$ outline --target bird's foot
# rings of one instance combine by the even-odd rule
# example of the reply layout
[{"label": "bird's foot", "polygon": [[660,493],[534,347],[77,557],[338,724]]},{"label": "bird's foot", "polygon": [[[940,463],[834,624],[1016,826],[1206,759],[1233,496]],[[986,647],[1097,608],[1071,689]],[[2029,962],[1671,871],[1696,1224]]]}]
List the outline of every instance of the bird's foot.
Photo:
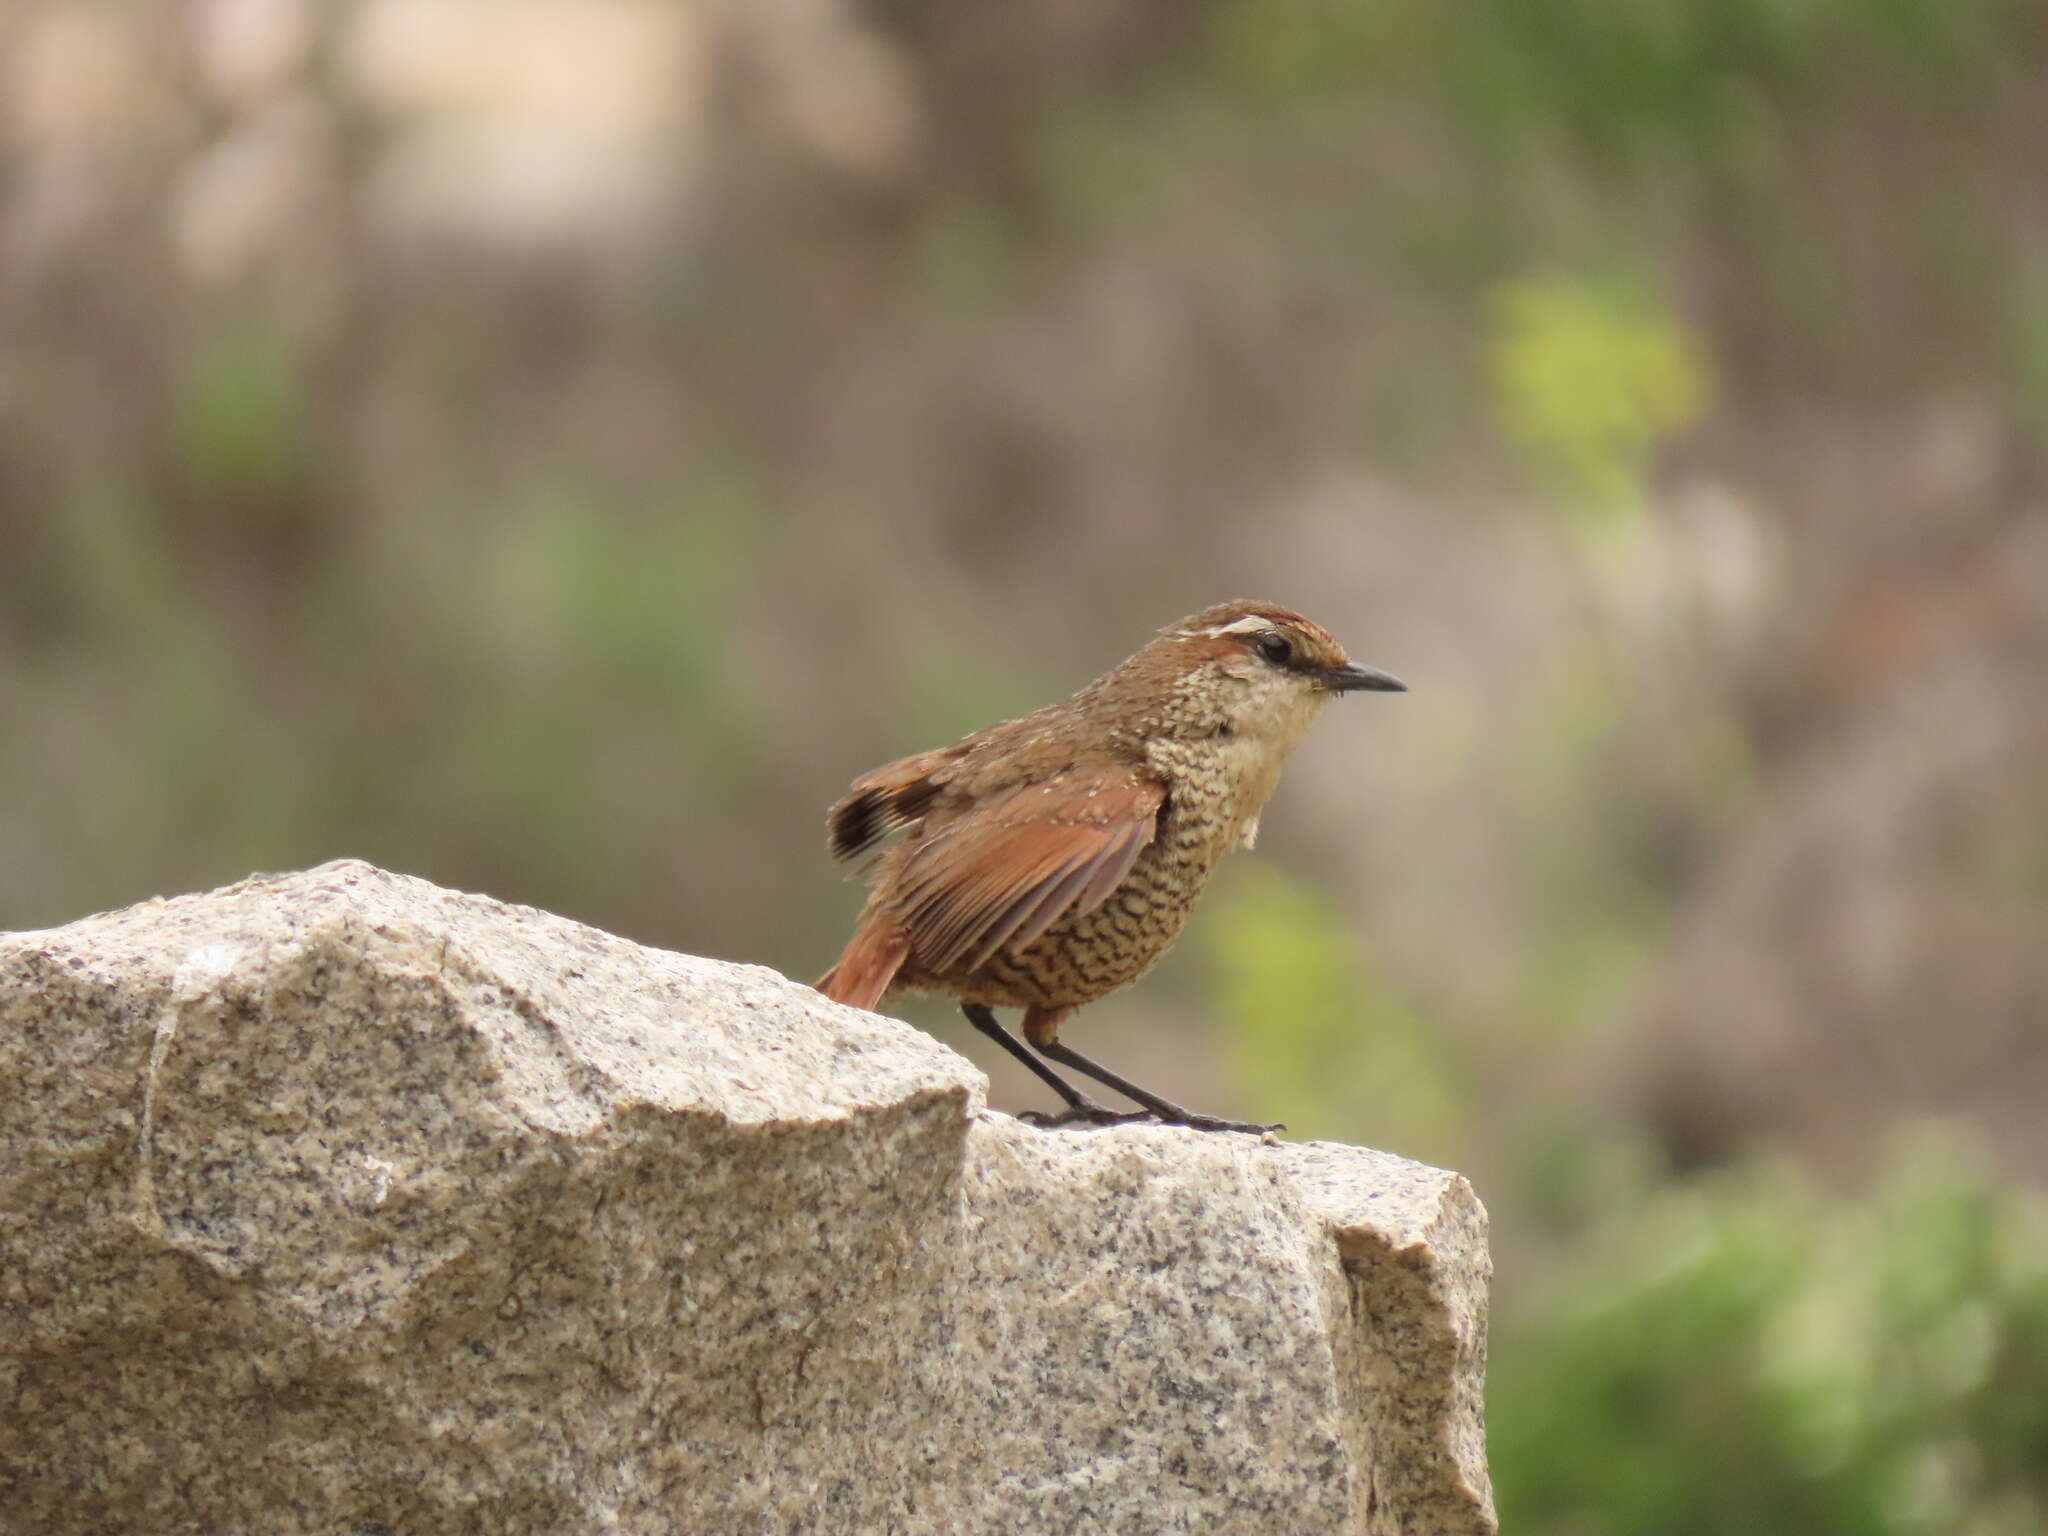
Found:
[{"label": "bird's foot", "polygon": [[1265,1124],[1235,1121],[1194,1113],[1185,1113],[1175,1116],[1159,1116],[1159,1123],[1182,1126],[1204,1132],[1229,1132],[1268,1137],[1286,1128],[1284,1123]]},{"label": "bird's foot", "polygon": [[1157,1117],[1149,1110],[1121,1112],[1090,1102],[1055,1113],[1027,1111],[1018,1114],[1018,1119],[1037,1128],[1100,1127],[1154,1121]]},{"label": "bird's foot", "polygon": [[1044,1129],[1073,1127],[1092,1128],[1136,1124],[1154,1124],[1183,1127],[1204,1132],[1225,1132],[1252,1135],[1272,1140],[1275,1133],[1285,1129],[1285,1123],[1266,1124],[1236,1121],[1184,1111],[1169,1114],[1149,1109],[1120,1112],[1091,1101],[1056,1113],[1025,1111],[1016,1116],[1023,1122]]}]

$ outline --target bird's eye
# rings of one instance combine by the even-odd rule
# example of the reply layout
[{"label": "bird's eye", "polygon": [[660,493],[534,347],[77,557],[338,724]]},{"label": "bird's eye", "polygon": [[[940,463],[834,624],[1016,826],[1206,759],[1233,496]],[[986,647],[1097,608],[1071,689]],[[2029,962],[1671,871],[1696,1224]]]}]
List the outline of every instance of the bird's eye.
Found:
[{"label": "bird's eye", "polygon": [[1259,654],[1267,661],[1277,666],[1285,666],[1293,657],[1293,647],[1288,638],[1276,631],[1268,631],[1259,636],[1257,643]]}]

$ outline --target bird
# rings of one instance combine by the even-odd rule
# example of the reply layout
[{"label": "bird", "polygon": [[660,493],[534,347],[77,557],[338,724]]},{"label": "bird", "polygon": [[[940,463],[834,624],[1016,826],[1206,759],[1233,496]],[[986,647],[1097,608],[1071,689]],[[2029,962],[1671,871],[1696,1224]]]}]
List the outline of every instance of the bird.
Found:
[{"label": "bird", "polygon": [[[1079,1008],[1139,979],[1170,949],[1220,859],[1234,847],[1250,848],[1284,762],[1328,700],[1356,691],[1406,692],[1392,674],[1353,662],[1330,632],[1289,607],[1241,599],[1214,605],[1166,626],[1132,656],[1064,700],[858,776],[826,816],[830,855],[847,862],[885,845],[868,867],[869,893],[849,943],[816,987],[830,999],[872,1011],[893,993],[926,992],[953,996],[972,1025],[1034,1073],[1065,1103],[1064,1112],[1024,1116],[1040,1125],[1105,1125],[1145,1119],[1203,1130],[1265,1133],[1282,1128],[1197,1114],[1095,1063],[1060,1038],[1061,1025]],[[1111,1111],[1055,1069],[1056,1062],[1144,1107],[1136,1112]],[[1021,1041],[994,1016],[996,1007],[1023,1009]]]}]

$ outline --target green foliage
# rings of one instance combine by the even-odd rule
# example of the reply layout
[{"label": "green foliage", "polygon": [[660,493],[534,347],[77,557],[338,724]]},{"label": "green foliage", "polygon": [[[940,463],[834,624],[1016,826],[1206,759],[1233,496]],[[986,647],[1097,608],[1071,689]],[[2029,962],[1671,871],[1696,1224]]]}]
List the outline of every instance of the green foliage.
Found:
[{"label": "green foliage", "polygon": [[2002,332],[2005,365],[2020,412],[2037,433],[2048,428],[2048,266],[2034,265],[2016,281],[2009,301],[2010,323]]},{"label": "green foliage", "polygon": [[[369,730],[404,732],[403,721],[434,722],[402,777],[408,804],[390,809],[468,867],[494,868],[504,827],[520,827],[519,865],[570,903],[599,904],[656,884],[661,851],[648,845],[638,829],[673,819],[675,803],[716,803],[737,797],[756,768],[761,731],[746,702],[747,645],[735,618],[753,564],[747,536],[755,499],[746,478],[713,466],[664,492],[624,494],[569,475],[529,489],[500,514],[483,549],[414,550],[401,532],[364,552],[331,607],[340,625],[318,637],[323,668],[348,678],[347,650],[364,643],[362,613],[382,619],[373,644],[410,664],[393,667],[379,694],[359,699]],[[388,765],[349,754],[358,771],[389,781]],[[435,719],[442,702],[461,701],[453,716]]]},{"label": "green foliage", "polygon": [[1358,4],[1337,0],[1233,0],[1213,10],[1210,40],[1223,78],[1276,100],[1383,83],[1405,66],[1432,57],[1441,42],[1429,6],[1414,4]]},{"label": "green foliage", "polygon": [[59,509],[55,577],[73,625],[94,644],[138,644],[162,633],[162,621],[183,604],[165,520],[152,514],[132,488],[116,482],[79,486]]},{"label": "green foliage", "polygon": [[1235,869],[1203,917],[1230,1068],[1250,1102],[1284,1120],[1295,1137],[1367,1140],[1424,1160],[1451,1160],[1461,1123],[1462,1075],[1444,1035],[1386,982],[1329,897],[1265,863]]},{"label": "green foliage", "polygon": [[47,753],[59,761],[73,735],[106,739],[111,750],[79,755],[52,816],[69,816],[63,830],[67,869],[121,891],[120,872],[139,866],[179,867],[200,848],[217,847],[228,861],[243,857],[249,846],[232,829],[271,812],[285,778],[255,766],[275,762],[276,740],[252,742],[249,784],[232,783],[219,764],[246,700],[234,646],[220,615],[180,582],[166,523],[132,488],[111,484],[81,489],[61,507],[55,577],[79,629],[75,663],[90,657],[90,671],[23,672],[24,716],[39,728],[14,735],[24,766]]},{"label": "green foliage", "polygon": [[[1668,898],[1651,867],[1662,809],[1650,800],[1651,777],[1633,757],[1639,738],[1630,728],[1640,704],[1620,659],[1606,646],[1588,645],[1563,656],[1550,673],[1530,676],[1508,719],[1494,728],[1512,753],[1517,770],[1503,790],[1513,856],[1504,873],[1524,915],[1520,926],[1526,937],[1504,1015],[1525,1037],[1552,1041],[1585,1037],[1618,1026],[1663,937]],[[1718,782],[1727,770],[1714,754],[1702,751],[1682,759],[1704,779],[1679,791],[1692,806],[1728,792]]]},{"label": "green foliage", "polygon": [[1496,293],[1489,351],[1494,400],[1503,428],[1561,494],[1577,504],[1606,509],[1636,504],[1654,450],[1664,438],[1694,422],[1706,403],[1705,361],[1679,320],[1629,286],[1555,274],[1506,284]]},{"label": "green foliage", "polygon": [[1490,1370],[1490,1441],[1500,1509],[1513,1529],[1566,1532],[1886,1532],[2048,1530],[2048,1212],[2037,1198],[2007,1191],[1968,1171],[1932,1137],[1907,1149],[1891,1173],[1861,1198],[1834,1199],[1789,1166],[1769,1162],[1699,1177],[1630,1204],[1547,1281],[1548,1298],[1523,1298],[1496,1330]]},{"label": "green foliage", "polygon": [[1422,93],[1476,140],[1511,153],[1561,138],[1613,160],[1676,152],[1711,170],[1738,152],[1764,102],[1808,99],[1843,81],[1845,59],[1924,94],[1954,96],[2020,69],[2034,12],[2020,0],[1467,0],[1463,3],[1403,0],[1347,5],[1331,0],[1227,0],[1211,23],[1219,75],[1272,101],[1399,86]]},{"label": "green foliage", "polygon": [[[1927,160],[1959,149],[1947,133],[2039,75],[2040,11],[2023,0],[1295,0],[1225,0],[1210,9],[1199,93],[1238,101],[1247,140],[1339,146],[1316,183],[1368,212],[1383,251],[1396,258],[1404,302],[1468,308],[1493,290],[1492,408],[1557,493],[1611,508],[1626,502],[1656,441],[1698,414],[1710,383],[1690,337],[1655,304],[1598,282],[1513,279],[1514,272],[1663,268],[1673,250],[1714,251],[1722,281],[1747,284],[1742,316],[1719,316],[1708,345],[1750,330],[1769,338],[1767,357],[1827,376],[1854,376],[1869,357],[1912,352],[1900,315],[1875,313],[1843,273],[1868,262],[1921,300],[1922,320],[1956,348],[2005,348],[2022,392],[2040,398],[2039,321],[2001,269],[2010,258],[2011,207],[1976,173],[1930,179]],[[1871,263],[1871,239],[1844,230],[1832,166],[1887,118],[1906,159],[1886,187],[1898,233]],[[1432,407],[1440,417],[1485,410],[1484,392],[1453,375],[1461,393]],[[1398,395],[1370,419],[1402,433]],[[1280,185],[1307,155],[1281,151]],[[1296,215],[1276,196],[1275,222]]]},{"label": "green foliage", "polygon": [[1197,97],[1174,95],[1141,116],[1107,107],[1072,109],[1053,116],[1038,129],[1027,148],[1035,185],[1043,189],[1048,210],[1061,229],[1075,234],[1114,228],[1144,209],[1162,203],[1188,169],[1199,171],[1222,147],[1214,141],[1214,107]]},{"label": "green foliage", "polygon": [[1975,860],[1966,873],[1973,888],[1992,905],[2030,914],[2048,909],[2048,808],[2027,816],[2013,817],[2014,824],[1988,823],[1971,852]]},{"label": "green foliage", "polygon": [[[293,599],[289,620],[247,643],[261,616],[239,610],[229,583],[209,584],[203,551],[181,545],[172,513],[130,486],[80,489],[59,510],[51,574],[76,631],[69,650],[31,653],[4,704],[36,728],[12,732],[17,790],[62,782],[17,853],[47,873],[29,921],[107,905],[135,893],[136,870],[173,889],[354,853],[452,881],[550,891],[549,901],[593,913],[646,900],[704,804],[732,803],[758,770],[763,730],[746,686],[747,635],[736,619],[751,575],[756,499],[747,479],[712,463],[665,491],[618,492],[566,471],[482,513],[457,493],[360,524]],[[666,849],[644,835],[652,825],[677,826]]]},{"label": "green foliage", "polygon": [[1019,280],[1022,253],[1019,237],[999,208],[983,202],[945,207],[927,218],[905,250],[905,277],[908,287],[928,304],[960,320],[971,320],[1000,307],[1013,293]]},{"label": "green foliage", "polygon": [[171,428],[173,450],[179,466],[194,487],[204,493],[254,498],[278,494],[289,487],[307,466],[310,455],[309,403],[298,359],[277,326],[253,321],[221,328],[197,348],[177,392]]}]

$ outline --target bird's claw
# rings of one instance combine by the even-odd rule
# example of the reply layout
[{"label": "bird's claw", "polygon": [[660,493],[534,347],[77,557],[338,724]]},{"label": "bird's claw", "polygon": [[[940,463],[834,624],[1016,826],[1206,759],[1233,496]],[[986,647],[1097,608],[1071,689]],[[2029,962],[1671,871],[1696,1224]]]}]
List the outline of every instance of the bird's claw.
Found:
[{"label": "bird's claw", "polygon": [[1182,1126],[1204,1132],[1228,1132],[1270,1137],[1286,1128],[1285,1122],[1268,1124],[1235,1121],[1199,1114],[1190,1114],[1177,1118],[1163,1119],[1162,1123]]}]

